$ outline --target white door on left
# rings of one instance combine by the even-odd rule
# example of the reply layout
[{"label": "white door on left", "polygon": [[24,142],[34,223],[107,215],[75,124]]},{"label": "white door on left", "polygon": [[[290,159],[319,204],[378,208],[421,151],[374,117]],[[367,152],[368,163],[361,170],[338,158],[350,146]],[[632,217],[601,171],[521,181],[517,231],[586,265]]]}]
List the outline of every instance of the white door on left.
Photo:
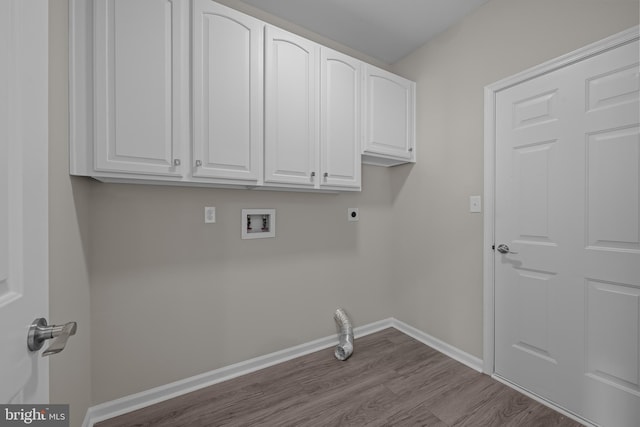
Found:
[{"label": "white door on left", "polygon": [[48,367],[47,358],[40,357],[40,352],[30,352],[27,348],[27,335],[29,326],[36,317],[47,317],[48,310],[48,80],[48,0],[1,0],[0,6],[0,403],[48,403]]}]

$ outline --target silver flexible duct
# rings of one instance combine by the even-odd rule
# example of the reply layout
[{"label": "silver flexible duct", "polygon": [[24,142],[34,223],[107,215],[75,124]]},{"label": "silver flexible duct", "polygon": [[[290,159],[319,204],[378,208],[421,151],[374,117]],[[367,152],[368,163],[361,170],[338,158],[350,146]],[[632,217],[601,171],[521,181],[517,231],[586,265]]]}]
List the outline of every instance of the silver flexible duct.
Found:
[{"label": "silver flexible duct", "polygon": [[337,359],[343,361],[349,358],[353,352],[353,346],[354,338],[352,324],[346,312],[339,307],[334,314],[334,319],[340,329],[339,334],[339,343],[336,347],[334,354]]}]

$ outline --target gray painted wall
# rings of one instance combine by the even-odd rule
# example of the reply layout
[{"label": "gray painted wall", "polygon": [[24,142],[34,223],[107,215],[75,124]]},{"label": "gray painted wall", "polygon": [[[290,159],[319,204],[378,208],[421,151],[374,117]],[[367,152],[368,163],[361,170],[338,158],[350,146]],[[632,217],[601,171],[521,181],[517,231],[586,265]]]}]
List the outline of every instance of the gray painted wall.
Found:
[{"label": "gray painted wall", "polygon": [[71,426],[79,426],[84,418],[87,407],[91,406],[90,301],[88,261],[89,215],[89,199],[90,183],[86,180],[69,176],[68,109],[68,23],[67,0],[51,0],[50,5],[49,26],[49,225],[50,311],[48,321],[58,324],[72,320],[78,322],[78,333],[71,338],[63,353],[50,357],[50,399],[52,403],[70,403]]},{"label": "gray painted wall", "polygon": [[398,305],[394,307],[394,317],[478,357],[482,357],[483,320],[482,297],[483,215],[469,213],[469,195],[483,195],[483,178],[484,86],[638,24],[639,4],[638,0],[492,0],[460,22],[393,66],[394,71],[417,82],[417,165],[399,167],[391,171],[394,197],[392,220],[397,229],[393,236],[394,278]]}]

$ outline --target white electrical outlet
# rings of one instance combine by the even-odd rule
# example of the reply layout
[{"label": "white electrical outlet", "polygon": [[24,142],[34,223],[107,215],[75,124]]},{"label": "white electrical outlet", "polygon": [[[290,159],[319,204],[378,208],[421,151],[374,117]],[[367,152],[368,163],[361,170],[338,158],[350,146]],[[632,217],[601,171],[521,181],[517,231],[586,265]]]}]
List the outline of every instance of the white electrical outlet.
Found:
[{"label": "white electrical outlet", "polygon": [[350,222],[354,222],[359,220],[359,215],[358,208],[348,208],[348,221]]},{"label": "white electrical outlet", "polygon": [[216,221],[216,212],[215,207],[205,207],[204,216],[204,222],[207,223],[215,223]]}]

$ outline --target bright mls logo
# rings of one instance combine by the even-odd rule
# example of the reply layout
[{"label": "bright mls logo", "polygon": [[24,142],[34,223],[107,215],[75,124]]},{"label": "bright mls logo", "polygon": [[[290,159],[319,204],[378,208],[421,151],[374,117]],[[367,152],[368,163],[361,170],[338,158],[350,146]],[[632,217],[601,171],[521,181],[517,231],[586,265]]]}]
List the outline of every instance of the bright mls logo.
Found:
[{"label": "bright mls logo", "polygon": [[27,425],[31,426],[52,427],[69,427],[69,405],[23,405],[15,404],[13,405],[0,405],[0,427],[11,426],[23,426]]}]

